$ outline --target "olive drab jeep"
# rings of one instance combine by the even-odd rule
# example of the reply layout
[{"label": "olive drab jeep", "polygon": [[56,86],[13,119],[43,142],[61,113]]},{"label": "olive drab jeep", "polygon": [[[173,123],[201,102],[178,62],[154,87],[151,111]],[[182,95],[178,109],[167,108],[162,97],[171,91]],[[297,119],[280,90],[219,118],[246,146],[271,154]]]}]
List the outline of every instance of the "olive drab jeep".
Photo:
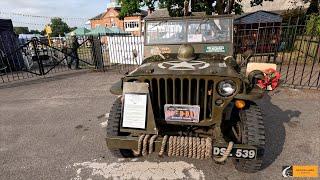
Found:
[{"label": "olive drab jeep", "polygon": [[113,153],[126,157],[145,156],[151,153],[157,153],[161,156],[165,155],[170,157],[179,156],[200,159],[211,159],[219,163],[231,158],[239,171],[250,172],[257,172],[261,167],[265,141],[265,133],[261,110],[254,101],[261,98],[265,92],[256,85],[256,81],[261,75],[260,71],[243,72],[233,57],[233,16],[218,16],[156,17],[152,16],[145,19],[145,33],[144,60],[138,68],[129,73],[118,82],[113,85],[110,92],[118,96],[111,109],[108,120],[106,144]]}]

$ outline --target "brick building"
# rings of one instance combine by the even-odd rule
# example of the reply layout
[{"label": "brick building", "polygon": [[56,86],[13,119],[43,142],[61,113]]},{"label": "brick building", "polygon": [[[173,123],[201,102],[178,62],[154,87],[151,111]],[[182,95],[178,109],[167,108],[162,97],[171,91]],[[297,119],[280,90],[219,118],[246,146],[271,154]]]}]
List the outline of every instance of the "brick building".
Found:
[{"label": "brick building", "polygon": [[94,28],[98,26],[103,26],[111,28],[112,27],[117,27],[125,31],[126,32],[132,33],[133,35],[137,35],[139,36],[143,34],[144,26],[144,18],[147,14],[147,12],[142,10],[140,11],[142,12],[138,13],[126,17],[122,20],[119,19],[118,16],[121,10],[121,7],[117,1],[118,0],[111,0],[111,1],[106,10],[102,13],[90,19],[91,27],[92,28]]}]

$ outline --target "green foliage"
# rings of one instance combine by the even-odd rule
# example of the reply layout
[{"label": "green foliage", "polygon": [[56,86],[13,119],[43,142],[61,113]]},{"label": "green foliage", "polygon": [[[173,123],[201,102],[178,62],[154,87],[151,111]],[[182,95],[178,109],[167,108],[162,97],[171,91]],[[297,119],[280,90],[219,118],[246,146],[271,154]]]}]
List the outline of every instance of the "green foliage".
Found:
[{"label": "green foliage", "polygon": [[238,1],[237,0],[234,4],[234,7],[232,11],[236,14],[240,14],[244,13],[243,9],[243,5],[241,4],[241,0]]},{"label": "green foliage", "polygon": [[320,15],[313,14],[311,15],[310,16],[308,22],[307,20],[306,31],[307,35],[319,36],[320,34]]},{"label": "green foliage", "polygon": [[59,35],[61,36],[65,36],[65,32],[66,33],[70,32],[70,29],[68,25],[63,21],[62,20],[61,18],[55,18],[51,19],[51,26],[52,32],[51,36],[54,37],[58,37]]},{"label": "green foliage", "polygon": [[166,0],[166,8],[168,9],[169,13],[169,15],[174,17],[179,16],[183,16],[184,12],[183,11],[184,4],[184,0]]},{"label": "green foliage", "polygon": [[28,34],[29,32],[29,31],[28,27],[14,27],[14,31],[17,35],[22,34]]},{"label": "green foliage", "polygon": [[155,4],[157,0],[144,0],[143,3],[144,6],[147,6],[150,11],[154,11],[155,9]]},{"label": "green foliage", "polygon": [[119,14],[119,18],[122,19],[126,16],[131,15],[135,13],[140,12],[140,8],[142,5],[142,1],[140,0],[120,0],[121,4],[121,10]]},{"label": "green foliage", "polygon": [[[184,16],[184,0],[120,0],[122,8],[119,16],[121,20],[126,16],[136,13],[136,12],[140,12],[140,8],[143,6],[147,6],[149,10],[153,11],[155,8],[155,3],[158,2],[158,8],[167,8],[169,12],[170,16]],[[213,11],[219,14],[229,14],[233,12],[236,14],[243,14],[243,9],[242,11],[243,6],[241,4],[242,0],[191,0],[192,11],[195,12],[206,12],[206,14],[212,14]],[[272,0],[250,0],[251,6],[262,5],[263,1],[274,1]],[[213,3],[216,3],[216,7],[214,9],[212,6]],[[190,0],[186,1],[190,2]]]},{"label": "green foliage", "polygon": [[196,2],[192,2],[191,4],[192,8],[192,11],[196,12],[200,12],[203,11],[207,13],[205,14],[211,15],[214,10],[214,8],[212,6],[212,2],[209,0],[200,0]]},{"label": "green foliage", "polygon": [[319,13],[319,1],[317,0],[311,0],[311,2],[309,8],[308,8],[306,13],[309,15],[310,14]]},{"label": "green foliage", "polygon": [[[207,12],[205,13],[209,15],[213,12],[215,12],[219,14],[229,14],[233,12],[236,14],[242,14],[243,12],[243,7],[241,4],[242,0],[193,0],[191,1],[192,11],[195,12]],[[168,10],[170,15],[173,16],[183,16],[184,0],[162,0],[162,4],[164,4]],[[263,0],[251,0],[251,4],[252,6],[261,5],[263,2]],[[216,3],[216,7],[214,8],[213,9],[212,5],[215,1]]]},{"label": "green foliage", "polygon": [[[252,6],[262,5],[263,1],[264,0],[251,0],[250,3],[251,7]],[[271,1],[272,1],[273,0],[271,0]]]},{"label": "green foliage", "polygon": [[166,8],[166,0],[159,0],[158,7],[159,8]]},{"label": "green foliage", "polygon": [[77,29],[77,27],[70,27],[69,32],[71,32]]},{"label": "green foliage", "polygon": [[30,30],[30,32],[28,33],[33,34],[40,34],[42,33],[38,30]]},{"label": "green foliage", "polygon": [[287,10],[286,12],[282,13],[283,21],[285,23],[293,25],[300,24],[305,24],[306,13],[304,9],[300,8],[296,8],[296,9]]}]

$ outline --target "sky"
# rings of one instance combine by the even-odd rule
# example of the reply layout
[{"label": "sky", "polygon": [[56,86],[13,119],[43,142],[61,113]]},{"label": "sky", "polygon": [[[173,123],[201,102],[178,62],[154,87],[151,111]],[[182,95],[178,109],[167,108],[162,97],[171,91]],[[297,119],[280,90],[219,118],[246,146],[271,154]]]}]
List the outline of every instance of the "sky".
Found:
[{"label": "sky", "polygon": [[[60,17],[64,17],[81,18],[88,19],[97,15],[105,10],[110,0],[0,0],[0,18],[9,18],[13,20],[15,25],[27,26],[31,26],[31,29],[36,28],[42,24],[46,24],[50,20],[43,18],[39,18],[25,17],[14,15],[10,15],[7,13],[16,13],[45,16]],[[80,26],[85,24],[84,20],[68,20],[67,24],[73,25]]]},{"label": "sky", "polygon": [[[19,15],[10,15],[10,13],[19,13],[24,14],[41,16],[58,17],[66,17],[64,20],[69,26],[74,27],[89,27],[87,23],[89,19],[105,11],[110,0],[0,0],[0,18],[12,19],[14,26],[18,26],[29,27],[29,29],[35,29],[42,30],[46,24],[50,23],[50,18],[41,18],[27,17]],[[264,6],[259,6],[252,8],[250,5],[249,0],[242,0],[245,12],[249,12],[264,9],[264,10],[287,9],[291,6],[291,0],[274,0],[274,2],[264,2]],[[80,19],[69,19],[71,18],[82,18]]]}]

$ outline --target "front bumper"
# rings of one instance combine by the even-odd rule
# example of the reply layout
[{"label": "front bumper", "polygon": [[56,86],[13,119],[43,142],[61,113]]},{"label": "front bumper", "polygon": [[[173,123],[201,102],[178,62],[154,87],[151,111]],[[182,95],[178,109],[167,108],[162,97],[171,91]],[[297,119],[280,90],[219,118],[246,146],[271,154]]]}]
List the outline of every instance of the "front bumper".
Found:
[{"label": "front bumper", "polygon": [[[110,136],[106,138],[107,147],[110,149],[130,149],[137,150],[138,148],[138,143],[139,137],[123,136]],[[259,157],[263,156],[264,152],[264,149],[262,148],[250,145],[242,144],[234,144],[233,147],[233,149],[239,149],[237,148],[246,149],[252,149],[256,150],[257,154],[256,158],[257,157]],[[158,137],[154,142],[154,152],[160,152],[162,143],[163,137]],[[213,142],[213,147],[226,148],[227,148],[228,144],[229,143],[223,143]]]}]

